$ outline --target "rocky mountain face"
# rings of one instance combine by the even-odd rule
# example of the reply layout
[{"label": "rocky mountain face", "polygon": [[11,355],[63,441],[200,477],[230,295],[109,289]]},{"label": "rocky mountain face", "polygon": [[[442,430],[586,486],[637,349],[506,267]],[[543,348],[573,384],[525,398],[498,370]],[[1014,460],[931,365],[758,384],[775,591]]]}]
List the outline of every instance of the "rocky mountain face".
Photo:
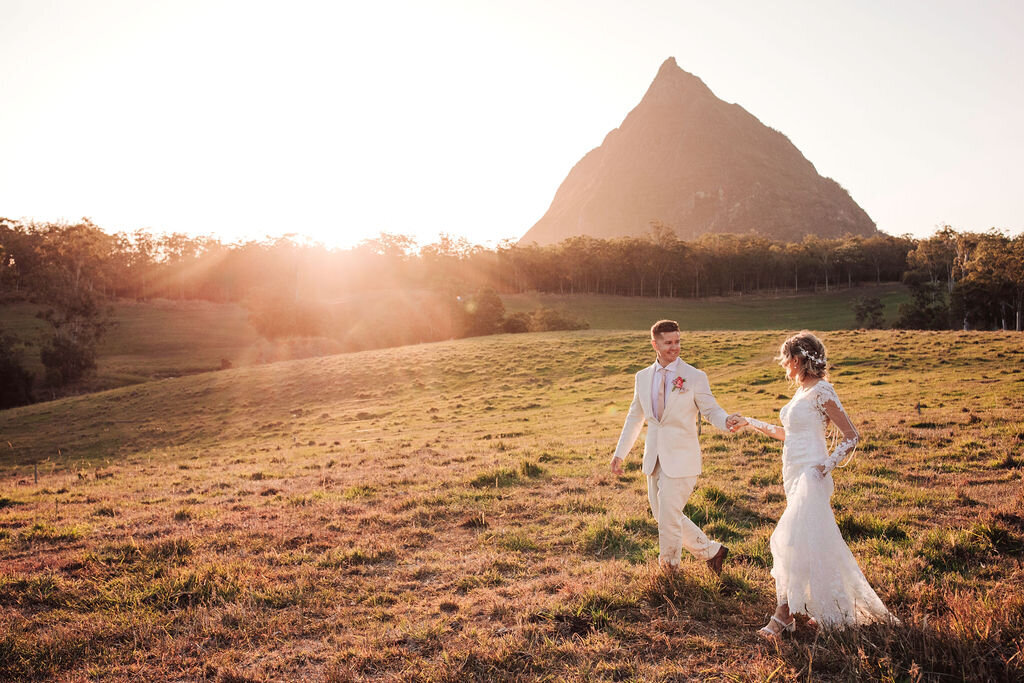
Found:
[{"label": "rocky mountain face", "polygon": [[602,238],[647,235],[654,220],[672,227],[680,239],[689,240],[705,233],[755,233],[778,239],[799,240],[807,233],[830,238],[848,233],[867,236],[876,232],[875,223],[838,183],[822,176],[784,134],[766,126],[740,106],[719,100],[699,78],[681,69],[671,57],[662,66],[641,102],[605,140],[576,164],[560,186],[548,211],[522,238],[519,243],[551,244],[579,234]]}]

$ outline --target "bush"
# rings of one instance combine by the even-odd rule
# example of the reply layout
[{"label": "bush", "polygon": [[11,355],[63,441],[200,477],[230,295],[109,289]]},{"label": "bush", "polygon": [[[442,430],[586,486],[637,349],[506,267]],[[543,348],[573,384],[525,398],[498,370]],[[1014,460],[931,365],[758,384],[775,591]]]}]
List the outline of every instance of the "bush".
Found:
[{"label": "bush", "polygon": [[858,297],[853,304],[853,308],[855,315],[856,323],[859,328],[875,329],[883,327],[883,315],[884,307],[881,301],[878,297]]},{"label": "bush", "polygon": [[534,331],[559,331],[585,329],[589,328],[589,324],[567,312],[549,308],[543,307],[533,312],[531,328]]},{"label": "bush", "polygon": [[895,326],[904,329],[922,329],[935,330],[948,329],[950,310],[946,296],[944,283],[931,281],[925,276],[915,271],[904,273],[903,281],[911,291],[911,299],[909,303],[900,304],[898,308],[900,316]]},{"label": "bush", "polygon": [[506,318],[503,324],[503,331],[506,333],[525,333],[530,331],[531,327],[532,319],[529,314],[523,312],[519,312],[510,315]]},{"label": "bush", "polygon": [[16,354],[14,341],[12,337],[0,335],[0,409],[8,408],[31,403],[33,399],[32,393],[33,375],[22,366]]},{"label": "bush", "polygon": [[41,361],[46,369],[45,381],[48,386],[53,387],[61,386],[78,381],[88,372],[96,367],[95,359],[96,355],[95,344],[80,341],[61,334],[55,334],[40,352]]},{"label": "bush", "polygon": [[478,336],[494,334],[502,330],[505,307],[496,291],[489,287],[483,287],[465,301],[463,310],[464,318],[464,336]]}]

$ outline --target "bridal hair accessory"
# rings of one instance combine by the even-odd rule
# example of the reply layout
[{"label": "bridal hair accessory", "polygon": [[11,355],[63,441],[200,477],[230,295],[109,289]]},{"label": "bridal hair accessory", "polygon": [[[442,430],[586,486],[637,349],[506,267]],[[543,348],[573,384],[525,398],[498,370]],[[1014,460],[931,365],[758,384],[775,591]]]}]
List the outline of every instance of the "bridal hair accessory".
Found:
[{"label": "bridal hair accessory", "polygon": [[819,355],[805,350],[799,347],[795,348],[795,354],[798,356],[805,357],[812,362],[819,365],[824,365],[825,361],[823,357]]}]

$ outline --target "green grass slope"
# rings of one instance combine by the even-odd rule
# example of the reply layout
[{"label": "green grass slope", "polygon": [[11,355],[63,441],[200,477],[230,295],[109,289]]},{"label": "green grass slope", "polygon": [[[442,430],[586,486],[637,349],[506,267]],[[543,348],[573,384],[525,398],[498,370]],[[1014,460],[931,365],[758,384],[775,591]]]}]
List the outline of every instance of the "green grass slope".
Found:
[{"label": "green grass slope", "polygon": [[[113,305],[112,325],[99,346],[96,373],[82,389],[96,391],[163,378],[217,370],[225,360],[237,367],[263,361],[339,352],[349,330],[343,326],[324,331],[328,339],[274,345],[261,338],[249,323],[247,311],[239,305],[194,301],[155,300],[142,303],[122,301]],[[543,306],[566,310],[587,321],[592,329],[648,329],[653,321],[665,317],[676,318],[689,330],[846,329],[855,325],[851,302],[859,296],[879,296],[885,305],[886,317],[890,322],[896,319],[896,306],[907,299],[905,287],[893,284],[814,294],[759,295],[701,300],[583,295],[569,296],[526,294],[503,296],[508,313],[531,311]],[[0,329],[34,343],[25,349],[23,363],[38,376],[44,375],[38,352],[50,328],[35,316],[41,307],[25,303],[0,305]],[[370,296],[359,305],[368,311],[399,309],[394,291]]]},{"label": "green grass slope", "polygon": [[[836,474],[836,515],[867,577],[903,624],[817,637],[805,627],[776,650],[753,635],[775,605],[767,538],[784,506],[778,444],[757,436],[704,432],[705,471],[687,512],[734,551],[720,580],[688,557],[679,576],[663,576],[654,566],[658,544],[635,451],[624,478],[606,470],[632,390],[632,373],[651,361],[644,333],[586,331],[483,338],[310,359],[170,379],[0,412],[0,679],[281,680],[576,680],[936,678],[1007,680],[1024,675],[1024,643],[1023,345],[1015,333],[834,332],[823,334],[835,366],[834,383],[865,438],[853,463]],[[707,371],[723,407],[770,420],[791,393],[771,359],[783,335],[777,331],[685,334],[683,357]]]},{"label": "green grass slope", "polygon": [[[96,375],[88,381],[86,390],[98,390],[143,382],[158,378],[204,372],[220,368],[224,358],[234,363],[254,361],[260,337],[248,322],[246,309],[234,304],[217,304],[203,301],[187,302],[156,300],[143,303],[120,301],[113,306],[112,324],[99,344]],[[22,361],[38,377],[45,373],[39,358],[39,346],[51,332],[49,326],[35,315],[42,307],[26,303],[0,305],[0,328],[32,343],[26,348]]]},{"label": "green grass slope", "polygon": [[661,298],[590,295],[555,295],[534,293],[502,296],[508,313],[527,312],[542,306],[566,310],[587,321],[592,329],[648,329],[653,322],[662,318],[676,319],[686,330],[750,330],[805,329],[828,330],[848,329],[856,327],[853,303],[859,297],[878,297],[883,302],[885,319],[890,326],[897,318],[897,305],[910,300],[904,285],[890,283],[883,285],[834,290],[830,292],[762,294],[701,299]]}]

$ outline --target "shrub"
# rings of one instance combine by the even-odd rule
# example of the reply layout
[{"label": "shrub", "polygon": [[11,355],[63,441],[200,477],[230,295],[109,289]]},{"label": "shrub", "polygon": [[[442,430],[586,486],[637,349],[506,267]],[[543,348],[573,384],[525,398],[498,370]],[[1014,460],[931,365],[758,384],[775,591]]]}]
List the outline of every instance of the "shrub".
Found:
[{"label": "shrub", "polygon": [[489,287],[483,287],[464,302],[463,309],[464,336],[477,336],[494,334],[501,331],[505,310],[504,305],[496,291]]},{"label": "shrub", "polygon": [[57,387],[78,381],[96,367],[95,359],[96,355],[95,345],[77,340],[60,334],[55,334],[40,352],[40,359],[46,370],[45,380],[48,387]]},{"label": "shrub", "polygon": [[858,297],[853,304],[853,308],[857,326],[861,328],[875,329],[883,326],[883,315],[884,307],[881,301],[878,297]]},{"label": "shrub", "polygon": [[34,376],[22,366],[17,356],[14,338],[0,333],[0,409],[29,404],[33,401],[32,388]]},{"label": "shrub", "polygon": [[909,303],[900,304],[898,308],[900,316],[895,327],[906,329],[929,329],[933,330],[948,329],[949,325],[949,305],[947,301],[943,282],[934,282],[913,270],[904,274],[904,282],[911,291],[911,299]]},{"label": "shrub", "polygon": [[518,312],[507,316],[503,324],[503,331],[507,333],[525,333],[531,330],[532,319],[529,313],[522,312]]},{"label": "shrub", "polygon": [[534,331],[559,331],[585,329],[589,328],[589,324],[567,312],[549,308],[543,307],[533,312],[531,328]]}]

